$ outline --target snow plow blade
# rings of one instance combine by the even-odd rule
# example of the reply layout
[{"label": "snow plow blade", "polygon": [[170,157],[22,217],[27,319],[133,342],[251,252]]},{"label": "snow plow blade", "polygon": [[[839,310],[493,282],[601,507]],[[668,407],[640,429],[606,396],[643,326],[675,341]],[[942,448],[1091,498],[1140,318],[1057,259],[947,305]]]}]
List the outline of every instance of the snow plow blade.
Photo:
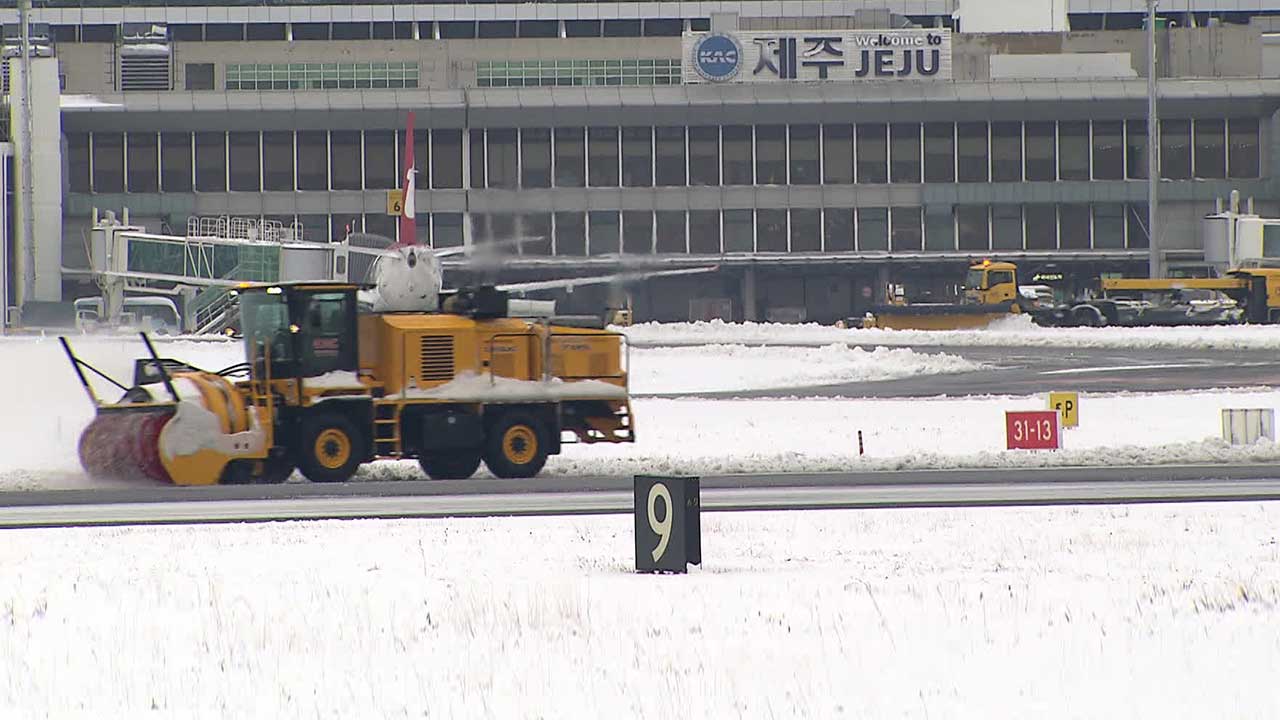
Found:
[{"label": "snow plow blade", "polygon": [[995,305],[935,304],[915,304],[911,305],[885,305],[872,309],[862,323],[863,328],[873,328],[911,330],[953,330],[983,328],[1000,319],[1008,317],[1018,311],[1008,304]]}]

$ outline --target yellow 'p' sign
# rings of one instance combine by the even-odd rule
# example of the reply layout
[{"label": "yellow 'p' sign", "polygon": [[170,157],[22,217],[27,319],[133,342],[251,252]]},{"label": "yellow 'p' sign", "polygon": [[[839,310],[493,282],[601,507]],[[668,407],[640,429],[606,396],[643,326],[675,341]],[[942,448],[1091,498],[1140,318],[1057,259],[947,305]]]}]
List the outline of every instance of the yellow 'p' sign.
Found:
[{"label": "yellow 'p' sign", "polygon": [[1077,392],[1050,392],[1049,397],[1049,403],[1050,409],[1057,410],[1060,416],[1062,427],[1077,427],[1079,419],[1079,398]]},{"label": "yellow 'p' sign", "polygon": [[387,204],[386,215],[399,216],[403,212],[404,194],[404,190],[400,189],[392,189],[387,191],[386,200]]}]

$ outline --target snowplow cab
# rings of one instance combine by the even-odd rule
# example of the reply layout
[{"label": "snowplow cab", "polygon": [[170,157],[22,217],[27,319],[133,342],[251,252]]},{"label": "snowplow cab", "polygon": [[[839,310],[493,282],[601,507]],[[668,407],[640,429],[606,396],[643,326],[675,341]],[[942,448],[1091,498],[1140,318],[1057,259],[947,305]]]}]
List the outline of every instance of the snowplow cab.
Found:
[{"label": "snowplow cab", "polygon": [[966,303],[986,305],[996,305],[1017,300],[1019,296],[1016,269],[1016,264],[1005,262],[993,262],[988,259],[970,266],[966,278],[964,289],[964,298]]},{"label": "snowplow cab", "polygon": [[359,355],[357,325],[356,285],[331,283],[308,283],[242,287],[238,291],[242,333],[246,357],[252,359],[253,379],[265,380],[269,361],[271,378],[277,380],[295,380],[318,377],[335,372],[357,372]]},{"label": "snowplow cab", "polygon": [[[482,462],[499,477],[519,478],[535,476],[563,442],[600,443],[633,442],[625,336],[596,327],[573,326],[573,317],[557,318],[538,305],[491,289],[456,298],[455,312],[359,312],[356,286],[337,283],[288,283],[238,288],[245,361],[213,373],[158,356],[149,339],[142,335],[150,357],[138,361],[133,387],[111,381],[126,393],[116,402],[101,402],[84,375],[87,369],[106,377],[64,347],[98,413],[79,442],[81,463],[91,476],[144,477],[185,486],[226,482],[281,482],[296,469],[313,482],[341,482],[350,479],[363,463],[377,459],[417,459],[429,478],[469,478]],[[544,312],[533,318],[519,313]]]}]

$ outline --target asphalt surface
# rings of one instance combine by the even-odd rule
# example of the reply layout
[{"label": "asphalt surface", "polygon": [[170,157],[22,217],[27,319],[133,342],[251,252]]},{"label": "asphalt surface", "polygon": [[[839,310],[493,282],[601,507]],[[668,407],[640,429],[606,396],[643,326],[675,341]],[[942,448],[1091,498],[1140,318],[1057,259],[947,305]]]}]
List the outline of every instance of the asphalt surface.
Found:
[{"label": "asphalt surface", "polygon": [[[134,488],[0,493],[0,528],[100,525],[197,523],[310,519],[599,514],[630,513],[634,502],[630,477],[552,477],[521,481],[496,480],[371,482],[328,485],[301,483],[266,486],[219,486],[190,488],[144,485]],[[702,478],[702,507],[707,511],[776,510],[788,509],[944,507],[1248,500],[1280,500],[1280,469],[1270,465],[1172,465],[1083,468],[986,469],[709,476]]]},{"label": "asphalt surface", "polygon": [[910,348],[919,353],[947,352],[988,366],[980,371],[940,375],[925,375],[895,380],[848,383],[766,390],[645,395],[640,397],[787,397],[800,395],[810,397],[920,397],[1001,394],[1025,395],[1064,390],[1091,393],[1116,392],[1159,392],[1230,388],[1280,386],[1280,353],[1270,350],[1227,351],[1168,348],[1156,349],[1127,349],[1039,347],[969,347],[917,346]]}]

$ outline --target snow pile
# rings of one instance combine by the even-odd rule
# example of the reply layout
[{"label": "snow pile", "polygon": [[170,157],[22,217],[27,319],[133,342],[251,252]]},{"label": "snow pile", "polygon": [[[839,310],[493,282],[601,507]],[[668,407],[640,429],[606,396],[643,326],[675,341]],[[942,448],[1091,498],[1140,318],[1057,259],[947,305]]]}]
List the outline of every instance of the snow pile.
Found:
[{"label": "snow pile", "polygon": [[1280,326],[1248,325],[1243,326],[1107,328],[1045,328],[1034,325],[1028,316],[1010,316],[982,329],[939,331],[872,329],[843,329],[815,324],[697,322],[689,323],[646,323],[612,329],[625,333],[634,346],[723,344],[736,343],[752,345],[826,345],[830,344],[904,346],[997,346],[1107,348],[1183,348],[1231,350],[1280,349]]},{"label": "snow pile", "polygon": [[224,454],[243,453],[247,451],[261,451],[266,444],[266,434],[257,426],[244,431],[227,434],[222,431],[219,417],[199,403],[184,400],[178,404],[174,417],[162,428],[158,443],[161,456],[168,460],[195,454],[202,450],[212,449]]},{"label": "snow pile", "polygon": [[123,108],[122,104],[110,102],[104,100],[96,96],[83,94],[64,94],[59,97],[60,105],[60,109],[71,109],[75,110],[88,109]]},{"label": "snow pile", "polygon": [[481,375],[476,373],[465,372],[459,374],[452,380],[437,387],[424,390],[412,389],[406,392],[407,397],[419,399],[428,398],[464,402],[550,402],[568,399],[624,399],[627,393],[625,388],[599,380],[585,380],[565,381],[558,378],[552,378],[546,381],[521,380],[500,376]]},{"label": "snow pile", "polygon": [[638,394],[669,394],[799,387],[894,379],[931,374],[966,372],[981,369],[981,365],[957,356],[940,353],[918,353],[910,349],[878,347],[871,351],[842,344],[832,344],[817,348],[786,348],[752,347],[738,344],[685,347],[636,348],[632,352],[631,390]]},{"label": "snow pile", "polygon": [[305,386],[310,389],[326,390],[335,389],[359,389],[364,386],[355,372],[338,370],[329,372],[313,378],[307,378],[304,382]]},{"label": "snow pile", "polygon": [[450,520],[300,522],[210,526],[8,531],[0,549],[0,576],[7,578],[0,616],[0,705],[13,717],[97,716],[623,718],[684,717],[1277,717],[1280,694],[1268,691],[1280,660],[1280,556],[1277,552],[1278,503],[705,514],[702,534],[704,565],[685,576],[634,575],[633,521],[629,516]]}]

